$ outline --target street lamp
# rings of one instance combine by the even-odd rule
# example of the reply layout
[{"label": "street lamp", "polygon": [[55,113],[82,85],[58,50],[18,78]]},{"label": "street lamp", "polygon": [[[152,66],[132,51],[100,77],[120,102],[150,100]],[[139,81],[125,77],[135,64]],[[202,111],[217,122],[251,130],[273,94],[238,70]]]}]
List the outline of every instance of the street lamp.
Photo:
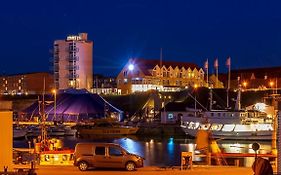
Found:
[{"label": "street lamp", "polygon": [[196,95],[197,97],[196,91],[198,87],[198,85],[196,84],[194,85],[195,95],[195,105],[194,103],[195,113],[196,111],[197,107],[197,103],[196,100],[197,102]]},{"label": "street lamp", "polygon": [[246,90],[247,84],[247,82],[245,80],[243,83],[243,86]]},{"label": "street lamp", "polygon": [[131,63],[128,67],[129,70],[132,71],[134,70],[134,65],[132,64]]},{"label": "street lamp", "polygon": [[54,95],[54,117],[52,118],[56,119],[56,96],[57,92],[56,89],[53,89],[52,92]]},{"label": "street lamp", "polygon": [[272,90],[273,93],[274,91],[273,90],[274,82],[272,81],[269,82],[270,87]]}]

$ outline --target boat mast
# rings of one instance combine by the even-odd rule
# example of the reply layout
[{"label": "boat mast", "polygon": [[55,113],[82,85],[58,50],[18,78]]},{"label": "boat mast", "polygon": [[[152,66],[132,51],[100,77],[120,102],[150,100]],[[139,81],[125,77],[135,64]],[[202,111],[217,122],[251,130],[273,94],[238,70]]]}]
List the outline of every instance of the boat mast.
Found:
[{"label": "boat mast", "polygon": [[227,108],[229,108],[229,94],[230,86],[231,72],[231,59],[232,58],[228,57],[226,63],[227,68],[228,66],[228,77],[227,92]]},{"label": "boat mast", "polygon": [[209,101],[210,99],[209,106],[209,111],[213,110],[212,109],[213,99],[212,87],[210,85],[209,90],[210,88],[209,95]]},{"label": "boat mast", "polygon": [[41,126],[42,127],[41,130],[42,143],[45,149],[45,144],[47,144],[47,137],[46,122],[45,124],[46,120],[45,108],[44,102],[45,104],[45,76],[44,79],[44,84],[43,88],[42,101],[42,108],[41,117],[42,121]]}]

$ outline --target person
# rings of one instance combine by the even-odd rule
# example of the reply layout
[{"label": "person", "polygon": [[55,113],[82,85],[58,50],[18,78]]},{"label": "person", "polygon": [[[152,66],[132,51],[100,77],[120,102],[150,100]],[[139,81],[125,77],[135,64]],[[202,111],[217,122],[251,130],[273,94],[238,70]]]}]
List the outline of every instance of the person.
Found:
[{"label": "person", "polygon": [[269,161],[269,160],[263,158],[257,157],[255,161],[252,166],[252,170],[254,171],[254,175],[273,175],[273,170],[271,165]]}]

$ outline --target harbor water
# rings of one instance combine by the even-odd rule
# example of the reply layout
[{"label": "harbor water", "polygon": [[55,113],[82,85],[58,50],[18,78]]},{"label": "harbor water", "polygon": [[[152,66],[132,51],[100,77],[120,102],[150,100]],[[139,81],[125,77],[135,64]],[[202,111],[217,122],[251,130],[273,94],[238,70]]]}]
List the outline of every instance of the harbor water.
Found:
[{"label": "harbor water", "polygon": [[[145,158],[144,162],[145,166],[179,166],[181,161],[181,152],[194,152],[196,146],[195,144],[195,140],[191,139],[183,138],[175,138],[171,137],[167,138],[147,137],[134,136],[115,138],[78,138],[71,136],[67,137],[62,137],[62,139],[66,148],[74,149],[76,144],[80,142],[104,142],[117,143],[127,150],[131,153],[137,154]],[[218,143],[219,146],[223,152],[234,153],[255,153],[251,148],[253,141],[239,141],[223,140],[219,140]],[[14,148],[24,148],[33,147],[32,140],[22,139],[24,140],[14,140]],[[261,147],[259,153],[269,153],[271,150],[271,142],[259,142]],[[250,167],[254,160],[253,156],[252,158],[244,158],[240,164],[240,165]],[[200,162],[200,158],[196,157],[192,157],[195,162]]]}]

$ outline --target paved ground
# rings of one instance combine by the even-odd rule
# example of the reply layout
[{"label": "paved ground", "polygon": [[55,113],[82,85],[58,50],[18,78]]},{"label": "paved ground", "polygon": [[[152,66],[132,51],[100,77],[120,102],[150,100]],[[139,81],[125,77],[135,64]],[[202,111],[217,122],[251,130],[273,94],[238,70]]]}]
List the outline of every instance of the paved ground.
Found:
[{"label": "paved ground", "polygon": [[77,174],[82,175],[80,174],[87,175],[118,175],[122,174],[127,175],[131,174],[138,175],[153,175],[161,173],[161,175],[253,175],[251,168],[237,167],[220,167],[216,166],[204,167],[195,167],[191,170],[182,170],[182,171],[178,168],[173,169],[169,168],[165,169],[157,167],[149,167],[141,168],[136,171],[132,172],[128,172],[124,170],[109,170],[101,169],[91,170],[84,172],[79,171],[78,168],[71,166],[36,166],[37,170],[36,171],[37,175],[79,175]]}]

